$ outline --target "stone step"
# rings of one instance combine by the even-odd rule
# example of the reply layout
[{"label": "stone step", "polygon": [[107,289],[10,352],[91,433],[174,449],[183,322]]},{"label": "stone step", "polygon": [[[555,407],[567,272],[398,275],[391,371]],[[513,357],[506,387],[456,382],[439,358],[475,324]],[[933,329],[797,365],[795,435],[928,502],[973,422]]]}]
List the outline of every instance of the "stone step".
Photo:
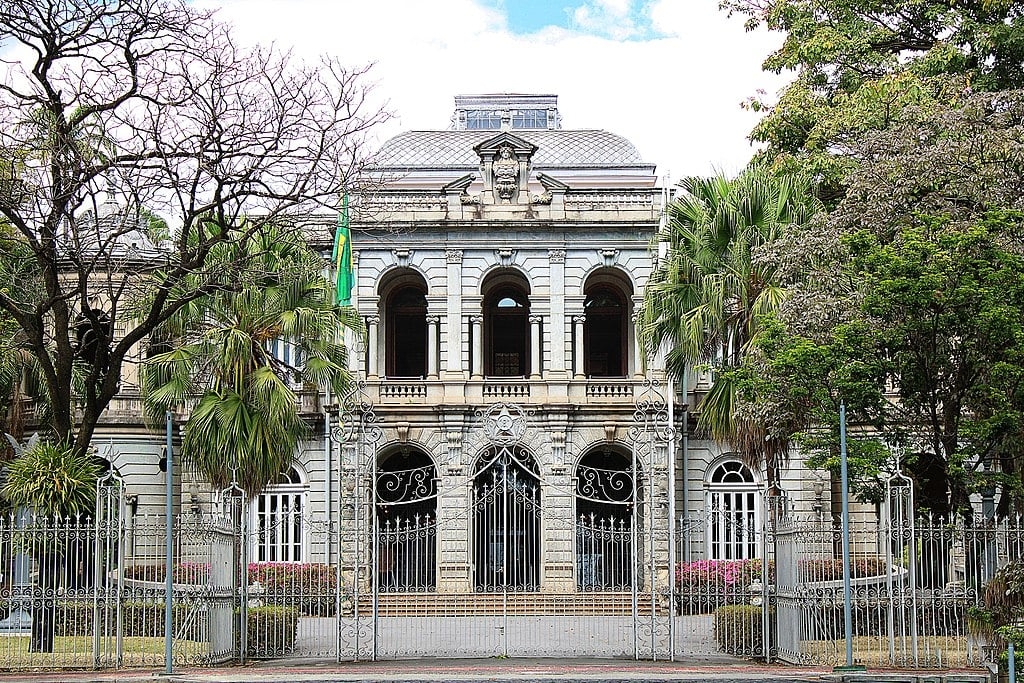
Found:
[{"label": "stone step", "polygon": [[[551,616],[600,615],[632,616],[633,611],[633,596],[629,593],[616,592],[604,593],[548,594],[538,593],[510,593],[507,597],[500,593],[394,593],[384,592],[379,594],[377,601],[377,616],[389,617],[410,616],[456,616],[547,615]],[[653,613],[669,614],[666,606],[652,604],[651,594],[637,594],[637,611],[639,615],[649,616]],[[358,602],[359,614],[365,616],[373,613],[373,595],[361,595]]]}]

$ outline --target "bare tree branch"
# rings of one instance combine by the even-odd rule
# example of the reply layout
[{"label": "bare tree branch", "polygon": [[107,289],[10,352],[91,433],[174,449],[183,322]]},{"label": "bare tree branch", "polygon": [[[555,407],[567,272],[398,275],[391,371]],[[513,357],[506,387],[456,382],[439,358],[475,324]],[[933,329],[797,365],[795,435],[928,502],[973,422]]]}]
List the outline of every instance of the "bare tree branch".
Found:
[{"label": "bare tree branch", "polygon": [[[211,15],[181,0],[8,0],[0,4],[0,44],[7,54],[0,92],[0,219],[10,225],[18,239],[0,241],[0,310],[16,321],[39,365],[49,399],[55,436],[85,450],[103,410],[131,376],[139,344],[159,325],[196,298],[231,287],[238,274],[260,267],[258,259],[237,263],[232,273],[206,267],[210,251],[218,244],[272,224],[297,226],[294,217],[337,207],[342,190],[353,187],[366,155],[366,136],[387,114],[368,103],[367,67],[349,68],[330,58],[310,65],[274,48],[241,46]],[[32,257],[28,275],[24,263],[10,263],[27,246]]]}]

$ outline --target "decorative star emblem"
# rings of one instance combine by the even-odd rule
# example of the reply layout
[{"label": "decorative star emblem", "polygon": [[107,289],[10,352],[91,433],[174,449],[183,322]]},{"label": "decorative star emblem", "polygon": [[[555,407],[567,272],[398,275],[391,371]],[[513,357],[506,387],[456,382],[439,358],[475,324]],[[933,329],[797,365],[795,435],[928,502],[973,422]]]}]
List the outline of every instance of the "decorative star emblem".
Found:
[{"label": "decorative star emblem", "polygon": [[485,411],[483,418],[483,427],[489,439],[494,443],[507,444],[515,442],[522,438],[526,430],[526,419],[522,409],[517,406],[508,404],[495,404]]},{"label": "decorative star emblem", "polygon": [[495,421],[499,431],[503,433],[509,433],[514,425],[514,419],[508,410],[507,406],[503,406],[502,410],[497,416]]}]

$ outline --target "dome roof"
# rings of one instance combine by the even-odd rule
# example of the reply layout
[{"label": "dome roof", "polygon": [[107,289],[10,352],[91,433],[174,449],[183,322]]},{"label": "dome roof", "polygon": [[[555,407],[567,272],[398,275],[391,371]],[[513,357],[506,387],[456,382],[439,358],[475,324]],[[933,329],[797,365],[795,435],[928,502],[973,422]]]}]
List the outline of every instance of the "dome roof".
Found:
[{"label": "dome roof", "polygon": [[[533,158],[533,168],[635,166],[646,166],[633,144],[624,138],[602,130],[555,130],[512,130],[512,134],[536,145],[538,149]],[[412,131],[403,133],[387,141],[376,155],[373,165],[379,168],[460,168],[475,169],[479,164],[479,158],[473,150],[474,146],[498,134],[496,130],[446,130],[442,131]]]}]

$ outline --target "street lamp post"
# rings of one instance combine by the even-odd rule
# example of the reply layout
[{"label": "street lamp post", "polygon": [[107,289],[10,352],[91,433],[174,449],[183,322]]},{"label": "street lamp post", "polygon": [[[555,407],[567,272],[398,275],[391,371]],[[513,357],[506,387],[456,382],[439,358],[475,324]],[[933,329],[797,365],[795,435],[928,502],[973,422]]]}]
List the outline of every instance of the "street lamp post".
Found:
[{"label": "street lamp post", "polygon": [[174,531],[173,516],[173,465],[172,442],[173,419],[171,411],[165,411],[166,425],[166,453],[165,492],[166,502],[165,595],[165,674],[173,674],[173,623],[172,619],[173,603],[173,535]]},{"label": "street lamp post", "polygon": [[841,522],[842,526],[842,545],[844,612],[846,656],[845,666],[834,667],[834,671],[864,671],[866,667],[859,665],[854,665],[853,658],[852,597],[850,555],[849,502],[849,488],[848,465],[846,431],[846,415],[845,402],[841,402],[839,415],[840,423],[841,490],[842,510]]}]

